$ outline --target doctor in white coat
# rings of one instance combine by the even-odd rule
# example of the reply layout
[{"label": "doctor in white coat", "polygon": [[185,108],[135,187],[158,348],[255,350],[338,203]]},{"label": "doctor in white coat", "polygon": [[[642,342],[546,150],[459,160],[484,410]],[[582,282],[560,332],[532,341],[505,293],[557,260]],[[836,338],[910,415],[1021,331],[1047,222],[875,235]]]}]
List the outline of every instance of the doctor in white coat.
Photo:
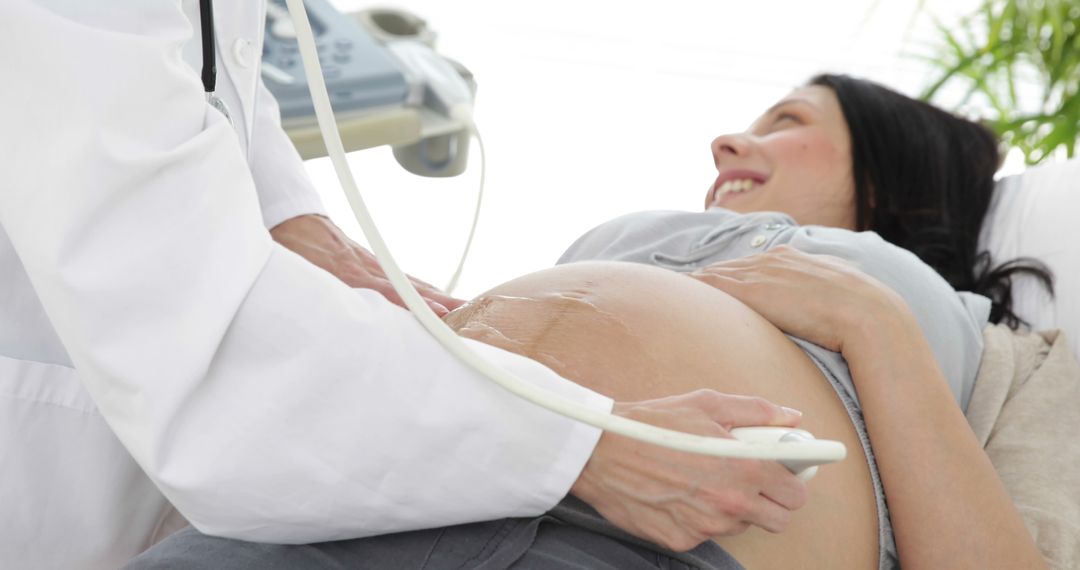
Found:
[{"label": "doctor in white coat", "polygon": [[[606,435],[518,399],[459,364],[422,331],[409,313],[384,299],[377,268],[326,219],[298,157],[280,128],[276,104],[259,79],[264,2],[218,1],[219,94],[231,111],[232,122],[207,104],[199,81],[198,0],[3,0],[0,11],[0,361],[0,566],[15,568],[114,568],[187,521],[205,533],[256,541],[298,544],[544,512],[572,490],[632,533],[675,547],[688,548],[711,536],[743,530],[749,523],[779,530],[805,499],[805,487],[774,462],[732,471],[730,461],[686,455]],[[718,425],[795,424],[796,415],[761,401],[703,392],[664,400],[615,406],[616,413],[699,433],[722,433]],[[536,384],[603,411],[614,405],[609,399],[577,386],[531,360],[466,340],[491,360]],[[795,497],[778,506],[746,508],[759,494]],[[279,241],[307,255],[310,261],[272,240],[268,227]],[[428,289],[430,302],[451,302]],[[631,479],[648,484],[603,485]],[[354,289],[313,262],[358,286]]]}]

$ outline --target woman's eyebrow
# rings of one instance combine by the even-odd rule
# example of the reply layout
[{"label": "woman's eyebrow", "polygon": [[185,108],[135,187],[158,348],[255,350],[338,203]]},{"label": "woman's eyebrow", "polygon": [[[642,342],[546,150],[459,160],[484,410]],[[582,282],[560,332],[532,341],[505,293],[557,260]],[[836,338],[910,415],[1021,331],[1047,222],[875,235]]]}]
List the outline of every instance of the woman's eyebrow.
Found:
[{"label": "woman's eyebrow", "polygon": [[780,108],[789,104],[799,103],[803,103],[816,108],[816,105],[808,99],[798,98],[788,98],[780,101],[770,107],[766,112],[766,114],[771,114]]},{"label": "woman's eyebrow", "polygon": [[784,99],[774,104],[757,119],[747,128],[747,132],[751,131],[764,119],[774,114],[774,112],[781,108],[790,104],[804,103],[817,110],[818,108],[816,104],[805,98],[794,97]]}]

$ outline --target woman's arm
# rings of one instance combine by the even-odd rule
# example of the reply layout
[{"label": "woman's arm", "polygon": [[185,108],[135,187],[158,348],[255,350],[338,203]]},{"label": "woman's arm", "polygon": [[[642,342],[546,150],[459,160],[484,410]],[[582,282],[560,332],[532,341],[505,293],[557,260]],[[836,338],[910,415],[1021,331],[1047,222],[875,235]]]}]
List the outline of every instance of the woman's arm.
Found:
[{"label": "woman's arm", "polygon": [[887,496],[901,564],[910,568],[1037,568],[1046,567],[1021,518],[962,415],[912,311],[897,293],[837,258],[807,254],[781,246],[759,256],[714,265],[693,275],[743,301],[783,330],[844,354],[852,373]]},{"label": "woman's arm", "polygon": [[888,501],[901,565],[910,568],[1044,568],[1044,562],[1014,505],[948,389],[926,341],[910,312],[905,309],[888,314],[864,315],[860,324],[853,324],[843,350],[862,403],[864,416]]}]

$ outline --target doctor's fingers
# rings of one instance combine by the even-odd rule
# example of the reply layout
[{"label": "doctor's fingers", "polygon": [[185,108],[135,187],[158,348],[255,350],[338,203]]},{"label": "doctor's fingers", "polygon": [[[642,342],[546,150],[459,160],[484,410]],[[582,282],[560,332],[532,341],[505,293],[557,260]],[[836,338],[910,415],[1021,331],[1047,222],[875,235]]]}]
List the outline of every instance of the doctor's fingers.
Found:
[{"label": "doctor's fingers", "polygon": [[730,461],[728,468],[739,474],[743,480],[735,487],[743,490],[742,494],[736,497],[728,496],[722,508],[731,516],[742,523],[753,525],[774,533],[782,532],[790,522],[792,512],[806,505],[808,494],[806,484],[788,471],[785,467],[774,461],[736,459]]},{"label": "doctor's fingers", "polygon": [[780,533],[784,531],[790,523],[792,514],[791,510],[780,505],[760,494],[754,503],[754,508],[751,514],[747,517],[746,522],[763,529],[771,533]]},{"label": "doctor's fingers", "polygon": [[760,397],[728,394],[709,389],[701,389],[686,395],[687,405],[701,409],[715,422],[728,431],[735,427],[758,426],[777,426],[796,427],[802,419],[802,413],[797,410],[779,405]]},{"label": "doctor's fingers", "polygon": [[714,466],[713,473],[727,472],[723,477],[700,481],[693,496],[697,502],[690,501],[686,508],[675,511],[681,520],[681,527],[688,530],[699,529],[709,537],[729,536],[741,533],[749,526],[757,526],[772,533],[783,532],[791,521],[791,512],[805,505],[807,494],[805,484],[776,462],[752,460],[718,460],[727,462],[726,466]]},{"label": "doctor's fingers", "polygon": [[465,301],[447,295],[440,290],[429,284],[412,276],[407,276],[418,293],[431,304],[432,302],[436,303],[446,309],[453,310],[465,304]]},{"label": "doctor's fingers", "polygon": [[466,301],[448,295],[437,288],[410,276],[413,283],[422,296],[431,301],[435,301],[451,311],[464,305]]},{"label": "doctor's fingers", "polygon": [[792,511],[797,510],[805,506],[809,497],[807,484],[790,471],[787,467],[776,461],[758,461],[761,471],[759,482],[761,490],[760,495],[761,499],[773,505],[786,511]]},{"label": "doctor's fingers", "polygon": [[[349,278],[343,279],[352,286],[357,287],[366,286],[362,284],[349,283],[354,280],[361,283],[365,282],[365,278],[377,279],[385,284],[385,286],[369,287],[382,292],[393,289],[384,271],[373,254],[358,246],[355,246],[357,258],[360,262]],[[446,309],[453,310],[465,304],[464,300],[458,299],[444,293],[429,283],[410,275],[406,275],[419,294],[429,302],[429,306],[434,302]],[[405,306],[398,294],[383,293],[387,298],[400,306]],[[442,317],[446,313],[436,311]]]},{"label": "doctor's fingers", "polygon": [[[389,281],[383,278],[370,277],[355,283],[349,283],[351,287],[370,289],[380,294],[392,303],[397,305],[403,308],[407,308],[403,300],[393,287]],[[428,306],[440,319],[449,313],[449,309],[438,301],[433,299],[427,295],[418,287],[418,292]]]}]

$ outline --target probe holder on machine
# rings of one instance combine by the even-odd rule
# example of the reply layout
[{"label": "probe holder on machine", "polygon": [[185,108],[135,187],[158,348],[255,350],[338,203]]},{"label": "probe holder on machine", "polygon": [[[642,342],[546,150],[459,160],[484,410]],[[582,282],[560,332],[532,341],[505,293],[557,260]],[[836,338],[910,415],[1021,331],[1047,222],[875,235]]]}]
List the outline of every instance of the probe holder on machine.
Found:
[{"label": "probe holder on machine", "polygon": [[[471,120],[460,113],[461,108],[471,109],[477,85],[467,68],[434,52],[436,35],[421,18],[404,11],[391,9],[369,9],[344,16],[325,0],[305,0],[336,119],[347,152],[391,144],[396,161],[409,172],[428,177],[453,177],[466,170],[470,139]],[[262,78],[281,106],[282,126],[304,159],[326,156],[327,151],[320,133],[298,49],[295,30],[284,0],[269,0],[262,63]]]}]

